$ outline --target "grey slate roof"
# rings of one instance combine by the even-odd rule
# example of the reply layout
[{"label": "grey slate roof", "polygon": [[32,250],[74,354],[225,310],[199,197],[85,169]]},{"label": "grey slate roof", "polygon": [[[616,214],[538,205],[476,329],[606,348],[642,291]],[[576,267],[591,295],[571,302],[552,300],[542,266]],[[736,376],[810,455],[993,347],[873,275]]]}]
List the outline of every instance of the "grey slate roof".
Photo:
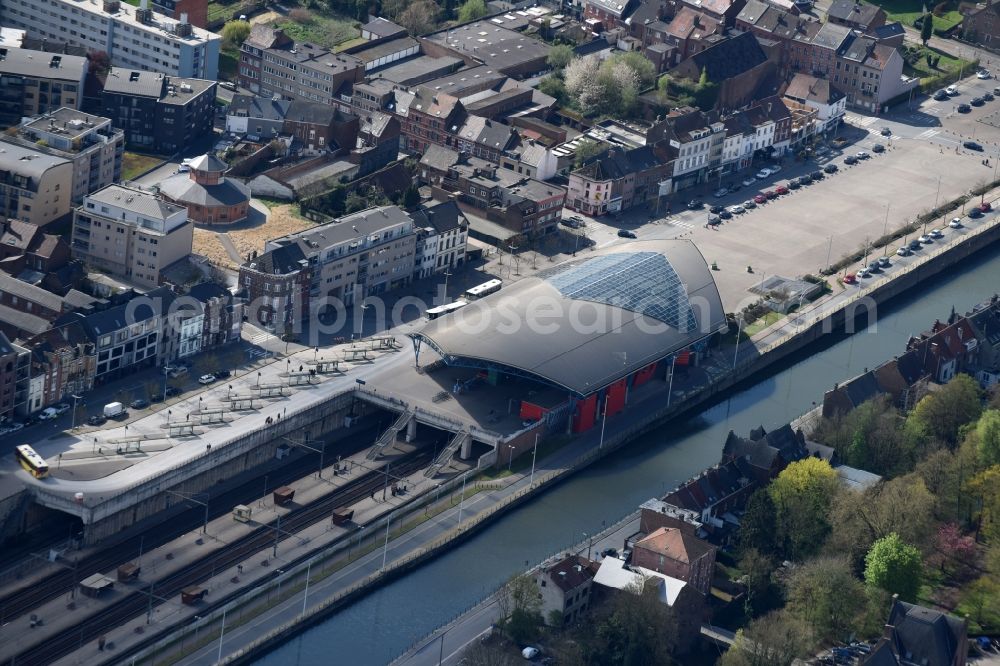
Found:
[{"label": "grey slate roof", "polygon": [[387,227],[413,220],[409,214],[397,206],[391,205],[371,208],[339,218],[338,221],[311,228],[273,240],[274,243],[283,245],[289,243],[305,242],[306,246],[313,249],[329,247],[342,242],[367,236]]},{"label": "grey slate roof", "polygon": [[244,266],[257,271],[274,275],[286,275],[300,270],[307,265],[307,260],[300,246],[295,243],[284,245],[263,253],[257,257],[245,263]]},{"label": "grey slate roof", "polygon": [[755,36],[750,31],[725,40],[702,51],[692,56],[691,60],[697,65],[699,71],[706,71],[709,81],[722,81],[744,73],[766,62],[767,57],[761,48]]},{"label": "grey slate roof", "polygon": [[203,185],[190,178],[189,174],[181,173],[169,177],[160,183],[160,191],[172,200],[186,204],[191,204],[205,206],[230,206],[249,201],[251,194],[250,188],[241,182],[231,178],[226,178],[213,185]]},{"label": "grey slate roof", "polygon": [[21,281],[4,273],[0,273],[0,292],[6,293],[25,301],[31,301],[55,312],[61,312],[63,304],[62,298],[46,290]]},{"label": "grey slate roof", "polygon": [[423,228],[432,227],[441,235],[467,224],[464,214],[453,199],[441,203],[414,211],[410,214],[417,226]]},{"label": "grey slate roof", "polygon": [[[505,371],[524,374],[584,397],[725,327],[725,317],[719,293],[704,258],[692,242],[684,240],[635,241],[609,247],[540,272],[429,323],[416,334],[438,352],[449,365],[482,367],[485,363]],[[573,325],[566,313],[579,307],[587,320],[606,323],[598,330]],[[545,329],[532,320],[540,303],[546,304]],[[497,326],[498,308],[502,302],[504,326]],[[692,298],[700,307],[690,307]]]},{"label": "grey slate roof", "polygon": [[229,166],[222,160],[213,154],[205,154],[193,159],[189,164],[190,169],[193,171],[224,172],[228,170]]},{"label": "grey slate roof", "polygon": [[12,308],[4,305],[0,305],[0,322],[8,324],[18,329],[28,335],[35,335],[48,330],[50,326],[50,322],[36,315]]},{"label": "grey slate roof", "polygon": [[866,27],[871,24],[880,12],[880,8],[874,5],[854,0],[833,0],[827,12],[829,17],[831,17]]},{"label": "grey slate roof", "polygon": [[239,112],[249,118],[279,121],[284,119],[291,102],[284,100],[275,100],[271,98],[249,95],[234,95],[233,99],[227,110],[227,115],[234,116]]},{"label": "grey slate roof", "polygon": [[399,35],[406,35],[406,29],[382,17],[378,17],[360,27],[362,31],[370,32],[378,37],[383,38]]},{"label": "grey slate roof", "polygon": [[7,74],[18,75],[31,78],[42,78],[78,82],[83,78],[86,67],[87,58],[78,56],[54,54],[19,48],[5,48],[0,50],[0,72]]},{"label": "grey slate roof", "polygon": [[182,207],[164,201],[149,192],[118,185],[110,185],[87,196],[87,199],[96,203],[102,203],[127,208],[132,211],[147,217],[164,220],[182,210]]}]

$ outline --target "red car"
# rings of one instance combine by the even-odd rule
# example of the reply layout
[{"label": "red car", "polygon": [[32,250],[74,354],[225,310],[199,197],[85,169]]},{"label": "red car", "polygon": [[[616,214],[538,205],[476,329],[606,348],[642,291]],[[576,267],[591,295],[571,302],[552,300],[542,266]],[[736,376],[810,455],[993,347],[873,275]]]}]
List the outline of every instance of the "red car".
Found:
[{"label": "red car", "polygon": [[757,204],[762,204],[766,203],[767,199],[767,197],[763,194],[757,194],[753,199],[753,201]]},{"label": "red car", "polygon": [[857,283],[857,279],[855,274],[851,273],[846,273],[842,281],[846,284],[852,285]]},{"label": "red car", "polygon": [[777,187],[775,191],[777,195],[784,195],[789,193],[789,191],[788,187],[784,185],[781,185]]},{"label": "red car", "polygon": [[983,202],[979,207],[982,212],[988,212],[992,210],[992,205],[988,202]]}]

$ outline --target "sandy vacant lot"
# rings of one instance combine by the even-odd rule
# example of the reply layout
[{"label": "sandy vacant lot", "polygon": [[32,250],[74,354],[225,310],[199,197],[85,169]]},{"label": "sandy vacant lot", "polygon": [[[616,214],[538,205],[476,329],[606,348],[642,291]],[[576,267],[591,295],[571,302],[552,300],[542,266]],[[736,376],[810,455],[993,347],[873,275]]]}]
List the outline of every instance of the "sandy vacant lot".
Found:
[{"label": "sandy vacant lot", "polygon": [[[194,251],[207,257],[213,263],[237,271],[240,264],[226,250],[219,237],[221,232],[227,234],[242,260],[252,251],[263,252],[265,241],[303,230],[314,224],[298,216],[294,204],[282,204],[271,207],[264,222],[247,226],[240,225],[236,228],[225,232],[196,228],[194,234]],[[257,204],[258,209],[264,209],[263,204]]]}]

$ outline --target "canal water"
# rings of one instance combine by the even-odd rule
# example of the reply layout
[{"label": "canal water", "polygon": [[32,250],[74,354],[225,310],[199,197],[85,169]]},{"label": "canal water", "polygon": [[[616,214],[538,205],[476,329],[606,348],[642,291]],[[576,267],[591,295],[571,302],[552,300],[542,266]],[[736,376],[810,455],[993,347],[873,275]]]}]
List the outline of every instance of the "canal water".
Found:
[{"label": "canal water", "polygon": [[672,423],[652,432],[510,514],[460,546],[401,579],[382,588],[318,626],[307,631],[256,662],[265,666],[330,663],[364,666],[386,664],[414,642],[478,601],[516,572],[569,545],[584,540],[583,533],[596,531],[636,509],[639,503],[663,493],[718,461],[728,430],[742,434],[759,425],[771,430],[808,411],[834,383],[858,374],[903,351],[908,336],[926,330],[936,318],[946,319],[953,307],[960,313],[1000,291],[1000,248],[979,255],[880,309],[876,325],[850,336],[837,335],[772,369],[770,374],[733,392],[730,397],[685,421]]}]

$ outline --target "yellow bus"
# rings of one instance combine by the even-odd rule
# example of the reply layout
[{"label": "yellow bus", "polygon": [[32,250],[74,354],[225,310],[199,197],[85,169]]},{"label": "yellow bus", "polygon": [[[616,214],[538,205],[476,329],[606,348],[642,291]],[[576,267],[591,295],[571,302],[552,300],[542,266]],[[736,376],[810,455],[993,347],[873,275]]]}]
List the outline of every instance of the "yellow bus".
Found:
[{"label": "yellow bus", "polygon": [[18,462],[24,469],[35,477],[40,479],[49,475],[49,467],[43,458],[31,447],[27,445],[18,445],[15,451]]}]

